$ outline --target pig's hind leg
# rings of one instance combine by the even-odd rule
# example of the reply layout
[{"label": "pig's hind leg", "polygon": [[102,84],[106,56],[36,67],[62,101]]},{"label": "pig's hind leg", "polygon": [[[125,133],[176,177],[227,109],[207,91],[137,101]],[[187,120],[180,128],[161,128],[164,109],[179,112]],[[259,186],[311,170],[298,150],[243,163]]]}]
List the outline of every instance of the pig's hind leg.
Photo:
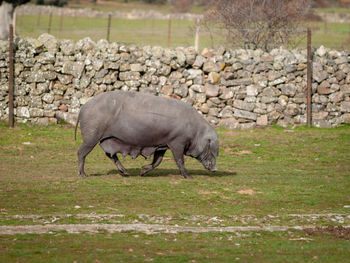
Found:
[{"label": "pig's hind leg", "polygon": [[106,153],[107,156],[114,162],[118,169],[122,174],[124,176],[128,176],[130,175],[121,163],[117,156],[117,154],[115,154],[112,156],[111,157],[109,153]]},{"label": "pig's hind leg", "polygon": [[154,157],[152,163],[148,165],[146,165],[142,167],[140,172],[140,176],[144,176],[144,175],[152,170],[158,166],[161,162],[166,151],[166,149],[164,150],[156,150],[154,153]]},{"label": "pig's hind leg", "polygon": [[78,152],[78,169],[79,175],[83,176],[81,177],[86,177],[86,175],[84,169],[85,160],[86,156],[90,153],[93,148],[95,147],[96,143],[94,144],[89,144],[83,143],[79,149]]}]

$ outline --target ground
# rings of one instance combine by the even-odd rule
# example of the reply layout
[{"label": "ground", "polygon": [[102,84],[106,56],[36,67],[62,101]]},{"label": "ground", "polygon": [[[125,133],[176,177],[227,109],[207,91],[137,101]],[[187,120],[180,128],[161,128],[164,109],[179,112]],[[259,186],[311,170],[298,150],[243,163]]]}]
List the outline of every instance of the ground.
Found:
[{"label": "ground", "polygon": [[166,154],[164,162],[146,177],[139,177],[140,167],[150,160],[124,158],[122,162],[132,175],[123,178],[98,146],[87,157],[86,171],[90,176],[84,180],[77,175],[77,150],[81,142],[80,134],[74,142],[74,128],[64,125],[44,127],[20,125],[12,129],[2,122],[0,132],[0,262],[36,262],[44,260],[50,262],[108,262],[112,261],[131,262],[236,262],[349,262],[350,177],[350,126],[346,125],[335,129],[282,128],[276,127],[244,131],[218,130],[220,142],[220,153],[217,161],[219,172],[215,174],[205,170],[198,161],[186,157],[186,166],[194,180],[182,179],[170,153]]}]

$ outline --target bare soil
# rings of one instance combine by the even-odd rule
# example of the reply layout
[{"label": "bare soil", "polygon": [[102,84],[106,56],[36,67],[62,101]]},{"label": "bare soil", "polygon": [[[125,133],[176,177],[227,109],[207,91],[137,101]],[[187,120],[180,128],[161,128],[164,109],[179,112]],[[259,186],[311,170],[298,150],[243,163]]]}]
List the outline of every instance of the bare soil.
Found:
[{"label": "bare soil", "polygon": [[329,226],[325,227],[321,227],[307,228],[303,229],[308,235],[313,236],[314,236],[326,233],[336,238],[340,238],[348,240],[350,240],[350,228],[345,226]]}]

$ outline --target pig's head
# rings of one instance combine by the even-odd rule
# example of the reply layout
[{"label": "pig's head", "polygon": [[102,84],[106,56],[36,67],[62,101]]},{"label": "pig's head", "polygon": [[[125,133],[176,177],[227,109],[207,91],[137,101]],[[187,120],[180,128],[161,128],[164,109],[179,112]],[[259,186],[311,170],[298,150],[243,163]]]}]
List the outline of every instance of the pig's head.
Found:
[{"label": "pig's head", "polygon": [[196,158],[199,162],[201,162],[204,167],[210,171],[217,171],[216,164],[216,158],[218,157],[219,151],[219,146],[218,137],[216,132],[213,128],[212,130],[199,138],[200,139],[197,138],[196,142],[189,155]]}]

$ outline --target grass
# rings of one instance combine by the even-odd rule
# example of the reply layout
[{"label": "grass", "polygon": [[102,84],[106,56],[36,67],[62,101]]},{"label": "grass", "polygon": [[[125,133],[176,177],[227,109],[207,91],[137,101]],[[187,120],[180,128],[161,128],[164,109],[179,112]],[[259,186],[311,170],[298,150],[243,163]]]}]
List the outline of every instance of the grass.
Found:
[{"label": "grass", "polygon": [[[126,43],[126,44],[149,45],[159,45],[164,47],[168,47],[168,20],[146,19],[129,19],[113,18],[111,24],[110,41]],[[51,34],[61,39],[71,39],[76,41],[84,38],[88,36],[95,41],[107,38],[107,14],[105,18],[65,17],[63,21],[62,32],[60,29],[60,16],[53,16],[52,21]],[[328,23],[326,29],[323,22],[314,22],[309,25],[313,28],[312,41],[312,45],[316,47],[323,45],[330,48],[341,49],[350,49],[350,43],[349,39],[350,31],[350,23]],[[39,26],[37,16],[29,15],[17,16],[17,33],[23,37],[37,37],[43,33],[48,32],[49,16],[41,16]],[[194,32],[195,22],[187,20],[179,20],[173,19],[172,22],[170,47],[173,47],[194,45]],[[199,49],[226,44],[224,37],[214,33],[213,42],[208,32],[202,30],[200,34]],[[297,47],[304,48],[306,45],[306,32],[305,37]]]},{"label": "grass", "polygon": [[236,234],[211,234],[188,234],[190,233],[148,235],[140,233],[128,233],[114,234],[102,233],[93,235],[83,234],[79,235],[60,233],[48,235],[32,235],[0,236],[0,250],[6,253],[0,253],[0,262],[127,262],[331,262],[349,262],[350,253],[349,246],[349,241],[342,239],[337,239],[327,234],[323,234],[315,236],[310,236],[303,232],[292,232],[275,233],[267,232]]},{"label": "grass", "polygon": [[[197,160],[187,157],[186,162],[187,170],[196,178],[192,180],[182,180],[171,154],[167,153],[162,164],[143,179],[138,176],[140,167],[149,162],[140,157],[135,160],[127,157],[122,162],[132,176],[128,178],[122,177],[117,173],[114,166],[98,146],[87,157],[86,172],[92,176],[85,179],[78,178],[76,151],[80,144],[80,135],[77,142],[73,141],[73,129],[65,126],[29,127],[21,125],[14,129],[9,129],[2,123],[0,142],[0,189],[1,211],[7,214],[33,214],[76,213],[75,205],[81,206],[79,213],[110,213],[112,208],[124,214],[199,215],[215,216],[237,214],[255,214],[322,213],[345,213],[349,211],[343,206],[349,204],[350,170],[349,158],[350,134],[349,126],[332,129],[313,129],[297,128],[290,134],[276,127],[246,131],[235,131],[219,130],[221,148],[218,163],[219,172],[215,175],[205,170]],[[238,194],[238,190],[252,190],[253,194]]]},{"label": "grass", "polygon": [[[19,124],[15,129],[9,129],[5,123],[0,123],[0,225],[42,224],[54,214],[119,214],[123,216],[111,219],[102,219],[97,223],[155,223],[159,219],[170,225],[197,226],[272,225],[339,225],[338,221],[322,219],[310,221],[300,218],[293,218],[290,214],[324,214],[328,213],[349,214],[350,190],[350,125],[330,129],[322,129],[299,127],[290,130],[277,127],[244,131],[218,130],[221,148],[218,163],[219,173],[212,174],[204,169],[199,162],[191,158],[186,158],[186,166],[190,174],[194,176],[193,180],[182,179],[170,153],[166,154],[163,163],[146,177],[138,177],[140,167],[149,162],[140,157],[134,160],[128,157],[120,160],[132,175],[126,178],[119,175],[111,161],[106,157],[98,146],[87,156],[86,171],[90,176],[84,180],[77,175],[77,159],[76,152],[81,142],[81,137],[74,141],[74,129],[65,125],[42,127]],[[141,233],[97,234],[68,234],[64,232],[47,235],[28,234],[12,236],[0,235],[0,262],[35,262],[44,260],[48,262],[83,262],[100,261],[141,262],[149,260],[156,262],[276,262],[312,262],[316,260],[322,262],[348,262],[350,244],[348,240],[336,238],[327,233],[311,236],[302,231],[278,232],[211,233],[195,234],[191,233],[146,235]],[[93,223],[92,219],[68,217],[57,220],[57,224]],[[41,219],[17,219],[10,216],[17,215],[42,215]],[[143,219],[144,213],[157,219]],[[219,218],[219,222],[211,221],[214,217]],[[245,218],[246,214],[255,216]],[[195,216],[200,219],[188,219]]]}]

